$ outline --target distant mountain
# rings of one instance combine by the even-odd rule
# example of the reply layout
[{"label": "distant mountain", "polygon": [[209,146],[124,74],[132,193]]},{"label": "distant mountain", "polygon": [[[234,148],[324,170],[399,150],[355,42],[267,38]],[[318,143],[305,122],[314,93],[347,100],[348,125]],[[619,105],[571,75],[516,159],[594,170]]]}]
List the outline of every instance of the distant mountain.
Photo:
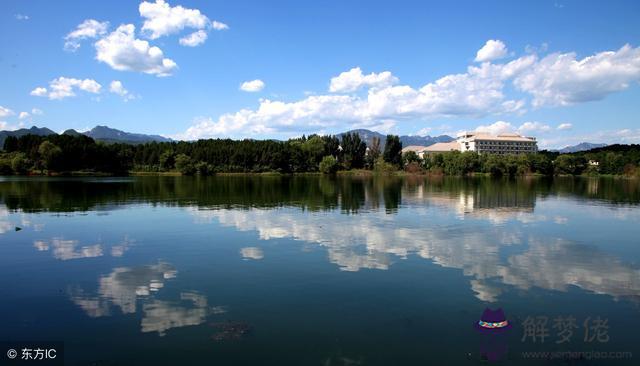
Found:
[{"label": "distant mountain", "polygon": [[81,133],[73,129],[67,129],[61,134],[63,135],[78,136],[82,135]]},{"label": "distant mountain", "polygon": [[556,150],[552,150],[552,151],[556,151],[562,153],[571,153],[590,150],[595,148],[599,148],[607,146],[607,144],[601,143],[593,143],[583,142],[581,143],[576,145],[564,147],[564,148]]},{"label": "distant mountain", "polygon": [[[415,136],[403,135],[399,137],[403,147],[412,145],[429,146],[439,142],[449,142],[455,139],[447,135],[433,136]],[[338,134],[338,138],[347,133],[357,133],[363,141],[365,141],[368,146],[371,146],[373,138],[376,137],[380,138],[380,148],[383,149],[386,141],[386,135],[365,129],[357,129]]]},{"label": "distant mountain", "polygon": [[[94,140],[109,143],[120,143],[139,144],[149,142],[169,142],[173,140],[157,135],[150,135],[126,132],[104,126],[97,126],[89,131],[81,133],[73,129],[67,129],[61,134],[74,136],[85,135],[94,139]],[[5,139],[10,136],[20,137],[29,134],[45,136],[57,133],[47,128],[39,128],[34,126],[29,129],[22,129],[11,131],[0,131],[0,150],[3,148]]]},{"label": "distant mountain", "polygon": [[28,129],[24,128],[16,130],[10,131],[0,131],[0,149],[2,149],[4,145],[6,138],[10,136],[19,137],[29,134],[36,135],[45,136],[57,133],[47,128],[39,128],[35,126]]},{"label": "distant mountain", "polygon": [[[98,141],[117,143],[126,143],[137,144],[149,142],[169,142],[173,140],[159,135],[150,135],[135,133],[131,133],[107,127],[108,126],[97,126],[89,131],[81,133]],[[64,132],[70,131],[77,132],[73,130],[68,130]]]}]

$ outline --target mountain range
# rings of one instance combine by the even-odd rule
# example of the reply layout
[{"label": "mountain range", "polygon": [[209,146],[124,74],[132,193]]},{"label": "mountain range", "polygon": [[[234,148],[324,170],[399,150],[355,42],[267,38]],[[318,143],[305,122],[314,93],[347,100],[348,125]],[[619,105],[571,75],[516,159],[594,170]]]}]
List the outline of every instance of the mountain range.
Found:
[{"label": "mountain range", "polygon": [[[158,135],[152,135],[127,132],[105,126],[99,125],[86,132],[79,132],[73,129],[66,130],[61,134],[70,135],[84,135],[93,138],[94,140],[109,143],[121,143],[138,144],[150,142],[169,142],[174,140]],[[425,146],[429,146],[439,142],[449,142],[455,139],[449,135],[429,136],[401,135],[400,140],[404,147],[414,145]],[[34,126],[30,128],[26,128],[10,131],[0,131],[0,150],[4,145],[4,141],[9,136],[20,137],[29,134],[44,136],[54,134],[55,132],[45,127],[39,128]],[[373,131],[365,129],[356,129],[337,134],[338,138],[347,133],[356,133],[370,147],[374,137],[380,138],[380,148],[384,149],[386,135]],[[606,146],[608,144],[583,142],[573,146],[568,146],[561,149],[551,150],[552,151],[563,153],[569,153],[583,151]]]},{"label": "mountain range", "polygon": [[[93,138],[94,140],[109,143],[122,143],[137,144],[156,141],[157,142],[166,142],[173,141],[169,138],[157,135],[150,135],[126,132],[104,126],[97,126],[90,130],[85,132],[79,132],[73,129],[66,130],[61,134],[70,135],[84,135]],[[0,147],[4,146],[5,139],[10,136],[20,137],[29,134],[45,136],[57,133],[45,127],[41,128],[34,126],[28,129],[26,128],[10,131],[0,131]]]},{"label": "mountain range", "polygon": [[593,143],[583,142],[576,145],[564,147],[565,148],[554,150],[550,150],[552,151],[562,153],[571,153],[590,150],[596,148],[604,147],[608,145],[607,144],[601,143]]},{"label": "mountain range", "polygon": [[[404,147],[414,145],[425,146],[429,146],[439,142],[449,142],[454,140],[454,138],[448,135],[430,136],[401,135],[400,140]],[[386,135],[365,129],[355,129],[338,134],[338,138],[345,134],[352,133],[358,134],[362,140],[366,142],[367,146],[371,146],[374,137],[378,137],[380,140],[380,150],[384,149],[386,139]]]}]

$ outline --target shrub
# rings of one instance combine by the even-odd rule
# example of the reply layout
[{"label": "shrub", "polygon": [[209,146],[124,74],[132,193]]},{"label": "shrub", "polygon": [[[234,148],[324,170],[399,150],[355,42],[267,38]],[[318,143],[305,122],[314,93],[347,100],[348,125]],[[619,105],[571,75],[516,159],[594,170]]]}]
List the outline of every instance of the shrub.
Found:
[{"label": "shrub", "polygon": [[332,156],[324,156],[319,164],[319,170],[324,174],[331,174],[335,173],[338,169],[338,163],[336,159]]},{"label": "shrub", "polygon": [[379,158],[375,161],[374,166],[374,171],[379,174],[388,174],[392,173],[396,170],[396,166],[392,164],[385,161],[384,158]]}]

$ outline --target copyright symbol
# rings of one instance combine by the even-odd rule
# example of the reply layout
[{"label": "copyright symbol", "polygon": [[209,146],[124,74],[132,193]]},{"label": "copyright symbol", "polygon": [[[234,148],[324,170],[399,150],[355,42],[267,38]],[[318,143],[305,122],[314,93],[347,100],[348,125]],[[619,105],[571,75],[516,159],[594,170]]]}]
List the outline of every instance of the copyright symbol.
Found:
[{"label": "copyright symbol", "polygon": [[13,359],[15,359],[17,356],[17,351],[14,349],[9,349],[7,352],[7,354],[8,358]]}]

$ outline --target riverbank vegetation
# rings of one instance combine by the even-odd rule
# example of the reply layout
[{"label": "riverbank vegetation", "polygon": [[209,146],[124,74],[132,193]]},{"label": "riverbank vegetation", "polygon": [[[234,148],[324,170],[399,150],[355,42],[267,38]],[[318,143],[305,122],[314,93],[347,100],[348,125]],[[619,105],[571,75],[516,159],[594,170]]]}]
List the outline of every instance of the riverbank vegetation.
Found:
[{"label": "riverbank vegetation", "polygon": [[402,171],[411,174],[448,175],[486,174],[494,176],[545,175],[609,175],[640,176],[640,145],[613,145],[584,152],[566,154],[544,151],[537,154],[519,155],[499,155],[452,151],[427,155],[422,158],[413,152],[401,153],[402,145],[397,135],[387,135],[384,145],[375,137],[369,147],[357,134],[345,134],[340,137],[311,135],[286,141],[213,139],[190,142],[156,142],[138,145],[98,143],[86,136],[55,135],[45,136],[27,135],[19,138],[11,137],[7,138],[0,156],[0,174],[69,174],[73,172],[84,174],[104,173],[118,175],[134,172],[141,173],[176,173],[186,175],[210,175],[220,173],[297,173],[316,172],[331,174],[341,171],[369,171],[373,174],[395,174]]}]

